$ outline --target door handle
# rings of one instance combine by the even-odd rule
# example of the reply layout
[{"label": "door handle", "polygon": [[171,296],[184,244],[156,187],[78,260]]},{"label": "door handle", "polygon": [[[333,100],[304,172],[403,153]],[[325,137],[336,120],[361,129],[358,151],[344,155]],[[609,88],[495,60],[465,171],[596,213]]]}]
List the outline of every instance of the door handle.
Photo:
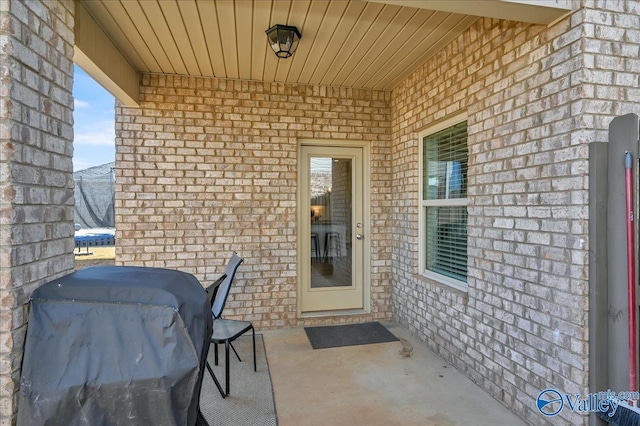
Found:
[{"label": "door handle", "polygon": [[364,238],[363,234],[356,234],[356,239],[361,240]]}]

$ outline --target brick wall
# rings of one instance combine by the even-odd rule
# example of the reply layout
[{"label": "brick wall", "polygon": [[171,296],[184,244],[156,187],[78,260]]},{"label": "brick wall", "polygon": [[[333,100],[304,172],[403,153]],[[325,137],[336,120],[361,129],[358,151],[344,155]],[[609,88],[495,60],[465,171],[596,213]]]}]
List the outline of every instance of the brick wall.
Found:
[{"label": "brick wall", "polygon": [[582,76],[583,82],[581,86],[583,101],[577,106],[581,109],[580,126],[583,131],[575,136],[582,142],[603,142],[608,140],[608,125],[614,117],[630,113],[640,114],[640,84],[638,79],[640,72],[640,1],[632,0],[621,2],[586,2],[583,10],[572,19],[583,24],[582,47],[584,70]]},{"label": "brick wall", "polygon": [[35,288],[47,281],[70,272],[74,267],[73,243],[73,182],[72,178],[73,100],[72,96],[74,27],[74,2],[68,1],[29,2],[0,0],[0,284],[0,424],[10,424],[17,409],[17,395],[29,297]]},{"label": "brick wall", "polygon": [[[543,419],[536,409],[535,399],[540,391],[547,388],[584,395],[588,392],[587,336],[588,284],[588,141],[606,141],[609,122],[614,116],[638,111],[639,2],[586,2],[587,6],[548,28],[483,18],[395,89],[392,96],[393,172],[393,192],[394,242],[392,260],[394,317],[488,392],[531,423],[582,424],[587,420],[565,408],[558,417]],[[459,111],[468,111],[469,163],[468,293],[460,292],[422,277],[418,272],[418,132]]]},{"label": "brick wall", "polygon": [[238,272],[238,284],[225,309],[226,315],[245,317],[261,328],[293,325],[297,323],[296,195],[298,142],[301,138],[370,141],[372,162],[372,246],[371,302],[373,318],[390,318],[389,251],[376,248],[390,246],[388,230],[390,216],[389,191],[390,93],[336,88],[173,76],[145,75],[141,80],[141,108],[116,107],[116,260],[121,264],[176,268],[193,273],[206,284],[220,273],[232,250],[236,250],[247,259]]}]

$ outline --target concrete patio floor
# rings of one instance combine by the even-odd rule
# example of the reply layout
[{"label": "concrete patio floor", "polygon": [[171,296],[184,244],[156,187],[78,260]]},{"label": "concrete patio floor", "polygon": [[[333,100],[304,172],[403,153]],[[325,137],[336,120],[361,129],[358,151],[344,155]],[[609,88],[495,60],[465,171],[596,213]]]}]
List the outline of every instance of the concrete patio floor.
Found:
[{"label": "concrete patio floor", "polygon": [[[526,424],[454,368],[409,334],[406,330],[391,322],[381,322],[396,336],[407,341],[347,347],[313,350],[302,328],[263,331],[263,333],[274,392],[279,426],[322,425],[418,425],[422,426],[483,425],[522,425]],[[413,346],[411,357],[402,356],[403,348],[409,348]]]}]

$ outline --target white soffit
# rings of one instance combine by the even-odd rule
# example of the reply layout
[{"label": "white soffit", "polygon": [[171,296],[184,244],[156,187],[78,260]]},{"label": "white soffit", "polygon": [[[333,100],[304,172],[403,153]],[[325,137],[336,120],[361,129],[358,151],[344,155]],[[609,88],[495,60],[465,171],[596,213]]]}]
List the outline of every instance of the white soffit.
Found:
[{"label": "white soffit", "polygon": [[[93,19],[137,73],[159,73],[279,82],[390,90],[474,23],[480,15],[529,22],[536,15],[536,23],[557,19],[559,13],[567,9],[539,5],[556,2],[491,0],[473,1],[401,0],[89,0],[77,0],[84,5]],[[275,24],[295,25],[302,34],[298,49],[290,59],[278,59],[268,46],[265,30]]]}]

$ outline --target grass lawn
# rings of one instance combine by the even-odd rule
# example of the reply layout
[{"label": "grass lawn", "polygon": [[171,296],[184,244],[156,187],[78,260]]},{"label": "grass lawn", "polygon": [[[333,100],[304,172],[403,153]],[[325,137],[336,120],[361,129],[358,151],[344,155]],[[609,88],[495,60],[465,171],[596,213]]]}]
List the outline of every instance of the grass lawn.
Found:
[{"label": "grass lawn", "polygon": [[76,270],[85,268],[90,266],[101,265],[115,265],[115,246],[99,246],[97,247],[89,247],[89,255],[86,254],[86,248],[82,248],[79,254],[77,249],[74,251],[75,255],[75,264]]}]

